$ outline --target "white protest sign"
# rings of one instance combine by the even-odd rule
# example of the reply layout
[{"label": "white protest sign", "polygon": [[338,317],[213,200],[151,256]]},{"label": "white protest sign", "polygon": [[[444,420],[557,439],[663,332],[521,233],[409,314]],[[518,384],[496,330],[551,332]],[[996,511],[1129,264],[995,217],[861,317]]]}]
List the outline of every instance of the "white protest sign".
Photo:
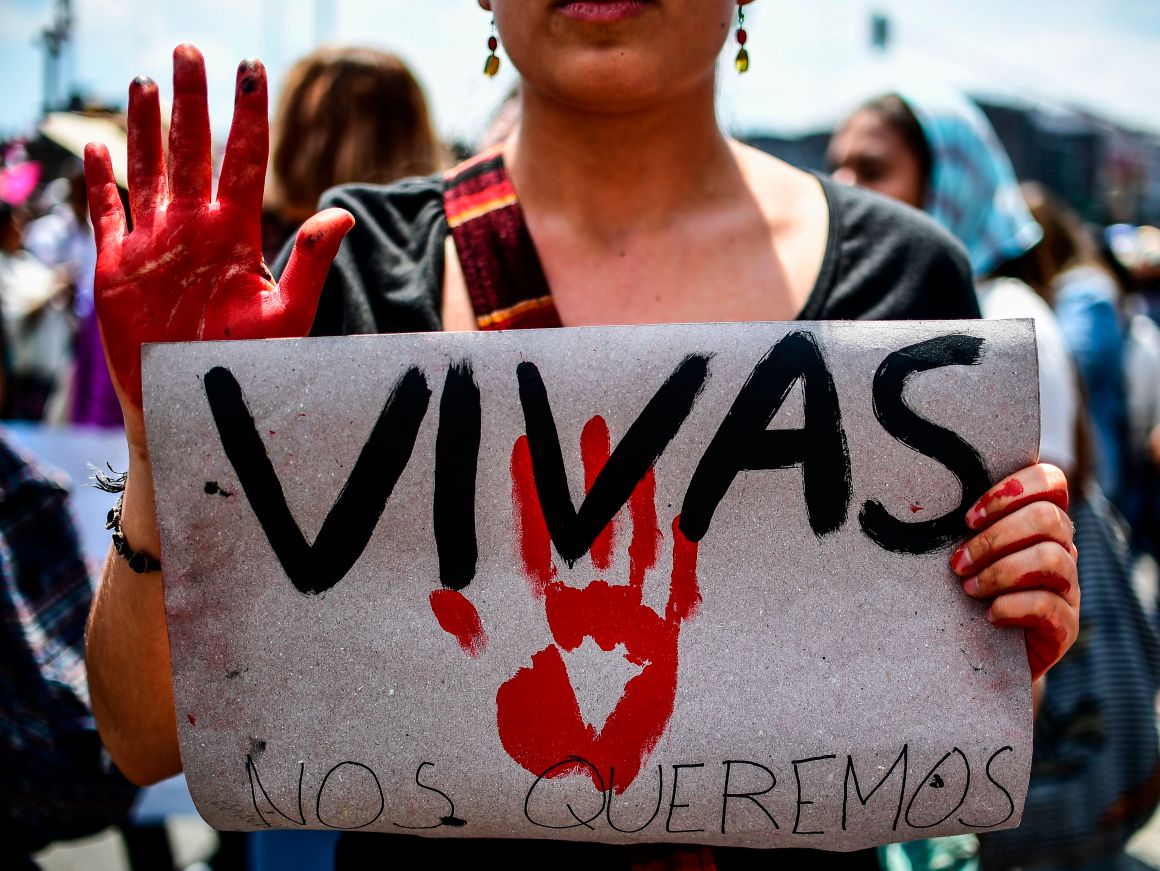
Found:
[{"label": "white protest sign", "polygon": [[1034,333],[1030,321],[901,323],[749,323],[158,345],[144,349],[144,396],[162,542],[177,718],[184,766],[199,812],[218,829],[333,828],[457,837],[522,837],[855,849],[879,843],[1018,824],[1031,760],[1029,673],[1021,631],[993,628],[947,567],[967,509],[989,484],[1036,460],[1038,412]]}]

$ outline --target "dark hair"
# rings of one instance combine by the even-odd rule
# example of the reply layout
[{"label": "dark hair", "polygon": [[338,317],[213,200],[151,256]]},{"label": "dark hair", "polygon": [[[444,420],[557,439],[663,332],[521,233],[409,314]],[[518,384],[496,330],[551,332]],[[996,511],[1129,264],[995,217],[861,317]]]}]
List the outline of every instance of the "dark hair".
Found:
[{"label": "dark hair", "polygon": [[1052,305],[1054,301],[1054,285],[1061,274],[1078,266],[1087,266],[1108,274],[1112,279],[1116,279],[1101,257],[1099,248],[1076,213],[1054,193],[1038,183],[1024,182],[1020,189],[1033,217],[1043,230],[1043,239],[1028,253],[1032,255],[1027,274],[1020,276]]},{"label": "dark hair", "polygon": [[408,176],[431,174],[442,165],[442,150],[431,123],[429,110],[420,86],[404,63],[397,56],[369,48],[334,47],[321,49],[299,60],[288,72],[272,131],[271,172],[266,205],[290,221],[300,221],[312,214],[323,191],[336,185],[351,182],[384,183]]},{"label": "dark hair", "polygon": [[873,113],[897,133],[916,158],[919,165],[924,188],[929,184],[933,168],[933,155],[921,124],[908,104],[898,94],[888,94],[864,103],[859,110]]}]

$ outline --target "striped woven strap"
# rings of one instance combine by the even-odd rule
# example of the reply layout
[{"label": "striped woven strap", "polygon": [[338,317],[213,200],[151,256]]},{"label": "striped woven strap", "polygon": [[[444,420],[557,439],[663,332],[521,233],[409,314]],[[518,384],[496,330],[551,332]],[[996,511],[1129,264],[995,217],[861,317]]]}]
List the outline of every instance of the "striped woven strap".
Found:
[{"label": "striped woven strap", "polygon": [[550,291],[509,175],[505,169],[501,151],[496,147],[448,171],[444,177],[444,207],[476,318],[478,330],[490,330],[557,327],[561,325]]}]

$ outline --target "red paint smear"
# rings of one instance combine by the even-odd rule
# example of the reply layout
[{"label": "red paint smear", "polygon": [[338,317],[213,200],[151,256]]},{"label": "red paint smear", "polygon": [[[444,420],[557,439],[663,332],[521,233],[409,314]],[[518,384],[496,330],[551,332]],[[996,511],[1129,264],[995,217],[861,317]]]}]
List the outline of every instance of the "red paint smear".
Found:
[{"label": "red paint smear", "polygon": [[1065,651],[1067,633],[1064,627],[1058,626],[1048,619],[1037,615],[1026,615],[1021,617],[1004,619],[996,618],[992,620],[994,625],[1000,627],[1021,627],[1025,629],[1025,640],[1032,681],[1036,680],[1048,671],[1062,656]]},{"label": "red paint smear", "polygon": [[1011,479],[1007,483],[1000,487],[993,489],[984,495],[979,501],[980,507],[987,508],[992,504],[1000,499],[1014,498],[1024,495],[1024,488],[1021,482],[1017,479]]},{"label": "red paint smear", "polygon": [[[1011,479],[1004,485],[985,494],[970,510],[967,515],[968,526],[975,527],[984,519],[994,520],[1007,515],[1027,505],[1040,501],[1050,502],[1066,512],[1069,505],[1069,495],[1066,487],[1043,491],[1033,491],[1027,494],[1022,484],[1016,479]],[[1005,504],[995,506],[1003,499],[1010,500]]]},{"label": "red paint smear", "polygon": [[680,515],[672,521],[673,543],[673,559],[669,600],[666,609],[666,620],[679,622],[694,616],[702,602],[697,579],[698,543],[689,541],[679,527]]},{"label": "red paint smear", "polygon": [[193,726],[197,725],[196,717],[192,714],[188,712],[187,717],[188,722]]},{"label": "red paint smear", "polygon": [[909,507],[912,513],[916,513],[920,512],[924,510],[924,506],[917,503],[910,503]]},{"label": "red paint smear", "polygon": [[658,556],[661,537],[655,504],[655,495],[656,487],[654,471],[651,467],[634,489],[630,497],[629,506],[633,529],[631,542],[629,547],[630,567],[630,584],[635,587],[642,587],[647,573],[654,567]]},{"label": "red paint smear", "polygon": [[978,572],[1002,558],[1045,542],[1056,543],[1066,548],[1063,542],[1059,542],[1052,536],[1046,533],[1039,533],[1007,544],[1000,547],[988,554],[984,555],[973,561],[969,568],[970,572]]},{"label": "red paint smear", "polygon": [[459,591],[441,588],[431,592],[429,599],[431,608],[441,628],[455,638],[467,656],[475,657],[485,650],[487,645],[487,637],[476,609],[472,603]]},{"label": "red paint smear", "polygon": [[514,532],[520,551],[520,555],[533,595],[542,600],[547,584],[557,575],[552,559],[552,544],[536,490],[530,452],[526,436],[519,436],[513,447],[511,463]]},{"label": "red paint smear", "polygon": [[[611,440],[609,430],[603,417],[598,415],[591,418],[585,425],[582,431],[580,442],[585,478],[585,493],[590,492],[600,472],[608,461],[611,450]],[[594,540],[590,549],[591,558],[594,566],[598,571],[606,571],[611,565],[615,523],[613,518]]]},{"label": "red paint smear", "polygon": [[[596,580],[579,589],[545,577],[545,567],[550,565],[546,527],[541,541],[527,541],[540,533],[532,521],[543,522],[533,485],[525,437],[514,446],[512,463],[514,500],[525,565],[545,603],[545,614],[554,642],[532,656],[531,666],[522,668],[497,690],[497,727],[501,742],[511,758],[531,773],[555,778],[586,770],[596,788],[612,788],[620,795],[632,784],[667,727],[675,705],[678,668],[678,639],[683,620],[694,615],[701,601],[697,578],[697,547],[679,532],[679,518],[674,520],[673,566],[669,600],[663,617],[642,602],[644,576],[655,565],[661,537],[656,518],[654,473],[650,470],[634,490],[630,500],[633,531],[630,553],[630,581],[628,585]],[[585,722],[560,652],[577,648],[589,637],[604,651],[612,652],[622,644],[626,660],[641,667],[641,672],[626,684],[623,693],[600,731]],[[586,482],[591,486],[594,462],[603,441],[598,426],[590,421],[581,440],[596,446],[585,449]],[[556,765],[572,755],[584,758],[595,768]]]},{"label": "red paint smear", "polygon": [[1065,597],[1071,592],[1072,582],[1067,578],[1050,571],[1032,571],[1021,575],[1007,591],[1030,589],[1045,589]]},{"label": "red paint smear", "polygon": [[[627,682],[624,693],[600,731],[584,722],[559,649],[552,644],[533,656],[531,668],[523,668],[501,686],[497,694],[497,725],[501,743],[515,762],[538,776],[568,756],[579,756],[591,762],[596,771],[588,771],[596,788],[607,787],[616,771],[615,793],[622,794],[631,784],[662,735],[674,708],[676,681],[676,633],[666,646],[668,654],[648,663],[638,675]],[[562,768],[552,772],[551,777],[563,776],[574,769]],[[604,585],[604,590],[628,591],[629,587]],[[629,639],[635,649],[639,638]]]}]

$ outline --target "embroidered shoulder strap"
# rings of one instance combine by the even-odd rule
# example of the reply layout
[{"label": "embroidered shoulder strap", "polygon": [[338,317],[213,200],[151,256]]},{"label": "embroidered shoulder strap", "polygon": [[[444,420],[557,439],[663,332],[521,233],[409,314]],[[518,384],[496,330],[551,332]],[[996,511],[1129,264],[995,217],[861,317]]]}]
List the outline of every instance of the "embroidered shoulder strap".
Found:
[{"label": "embroidered shoulder strap", "polygon": [[541,264],[498,147],[448,171],[444,178],[444,207],[480,331],[561,326]]}]

